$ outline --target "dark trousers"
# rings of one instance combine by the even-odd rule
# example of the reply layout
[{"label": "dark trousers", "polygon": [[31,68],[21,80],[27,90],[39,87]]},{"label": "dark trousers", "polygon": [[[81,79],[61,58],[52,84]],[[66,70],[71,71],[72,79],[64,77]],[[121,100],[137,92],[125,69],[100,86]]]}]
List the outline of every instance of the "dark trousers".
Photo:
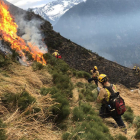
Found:
[{"label": "dark trousers", "polygon": [[95,83],[98,87],[98,79],[92,78],[88,79],[88,81],[89,83],[94,80]]},{"label": "dark trousers", "polygon": [[99,112],[100,117],[105,118],[111,117],[115,120],[119,127],[125,127],[125,125],[121,117],[121,115],[114,114],[116,115],[112,114],[111,113],[108,108],[108,107],[105,106],[107,105],[102,105],[102,106]]}]

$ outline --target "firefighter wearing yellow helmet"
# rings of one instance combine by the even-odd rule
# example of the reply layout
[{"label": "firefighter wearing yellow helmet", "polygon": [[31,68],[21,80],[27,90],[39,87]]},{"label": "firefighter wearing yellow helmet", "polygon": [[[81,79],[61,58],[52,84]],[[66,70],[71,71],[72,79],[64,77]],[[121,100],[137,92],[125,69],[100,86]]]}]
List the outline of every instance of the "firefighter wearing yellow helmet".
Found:
[{"label": "firefighter wearing yellow helmet", "polygon": [[61,59],[61,55],[58,53],[58,50],[55,50],[55,52],[51,54],[57,58]]},{"label": "firefighter wearing yellow helmet", "polygon": [[[97,88],[98,92],[97,103],[101,103],[102,105],[99,112],[100,117],[105,118],[112,117],[116,122],[118,126],[122,128],[122,132],[123,130],[126,134],[127,132],[127,130],[125,125],[121,117],[121,115],[116,114],[114,110],[115,110],[112,106],[111,108],[112,104],[110,104],[110,101],[113,99],[115,99],[114,96],[117,97],[120,95],[118,93],[115,85],[110,83],[108,78],[107,75],[103,74],[100,74],[98,77],[98,81],[101,83],[102,87],[102,88],[97,87],[99,88]],[[116,126],[117,125],[113,126],[116,127]]]},{"label": "firefighter wearing yellow helmet", "polygon": [[90,70],[91,75],[92,73],[92,78],[88,79],[88,80],[89,84],[93,79],[95,83],[98,87],[98,80],[99,72],[97,66],[94,66],[93,70]]},{"label": "firefighter wearing yellow helmet", "polygon": [[140,68],[138,66],[137,68],[137,72],[139,73],[140,72]]},{"label": "firefighter wearing yellow helmet", "polygon": [[134,65],[133,70],[136,71],[136,66],[135,67]]}]

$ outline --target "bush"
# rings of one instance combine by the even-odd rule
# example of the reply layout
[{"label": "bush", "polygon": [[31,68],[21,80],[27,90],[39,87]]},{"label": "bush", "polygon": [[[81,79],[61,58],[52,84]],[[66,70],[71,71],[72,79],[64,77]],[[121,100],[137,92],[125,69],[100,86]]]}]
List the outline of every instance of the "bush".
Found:
[{"label": "bush", "polygon": [[33,62],[32,67],[34,71],[39,70],[40,70],[44,67],[43,66],[41,63],[37,62]]},{"label": "bush", "polygon": [[132,107],[126,106],[127,112],[133,113],[133,110],[130,108]]},{"label": "bush", "polygon": [[81,101],[84,97],[82,93],[79,94],[79,98]]},{"label": "bush", "polygon": [[6,135],[5,129],[6,125],[1,121],[3,120],[0,120],[0,140],[6,140],[7,136]]},{"label": "bush", "polygon": [[84,83],[80,82],[79,82],[75,84],[77,85],[75,86],[82,88],[84,87]]},{"label": "bush", "polygon": [[82,110],[77,107],[75,107],[73,111],[73,120],[76,121],[82,121],[84,118],[84,114]]},{"label": "bush", "polygon": [[90,104],[86,103],[82,103],[81,102],[80,107],[83,111],[86,115],[91,109],[92,108]]},{"label": "bush", "polygon": [[59,92],[59,90],[54,86],[55,87],[47,88],[43,87],[39,90],[41,90],[40,94],[45,96],[46,95],[49,93],[49,94],[53,95]]},{"label": "bush", "polygon": [[[83,78],[87,79],[91,78],[91,75],[88,73],[84,71],[76,71],[76,74],[73,75],[75,75],[79,78]],[[73,73],[74,73],[74,72],[73,71]]]},{"label": "bush", "polygon": [[57,103],[58,101],[58,104],[55,104],[52,108],[53,115],[55,115],[56,116],[55,121],[57,123],[63,122],[62,121],[66,118],[67,118],[70,113],[69,103],[67,99],[62,95],[60,93],[57,93],[51,97],[54,98]]},{"label": "bush", "polygon": [[[70,82],[70,78],[66,75],[63,75],[58,73],[54,73],[53,76],[53,82],[56,86],[57,88],[62,90],[70,88],[71,84]],[[72,88],[72,87],[71,86],[71,88]]]},{"label": "bush", "polygon": [[140,139],[140,129],[138,129],[136,134],[135,135],[135,139]]},{"label": "bush", "polygon": [[126,111],[123,116],[125,121],[132,123],[134,119],[134,115],[131,113]]},{"label": "bush", "polygon": [[15,106],[13,107],[18,106],[20,109],[20,111],[24,111],[29,105],[36,101],[34,97],[33,97],[27,92],[25,91],[19,94],[15,94],[9,93],[4,95],[4,103],[7,108],[8,106],[10,110],[12,105],[13,106]]},{"label": "bush", "polygon": [[134,122],[134,124],[139,130],[140,126],[140,116],[137,116]]},{"label": "bush", "polygon": [[115,140],[127,140],[127,137],[122,135],[123,134],[118,134],[120,135],[116,135]]},{"label": "bush", "polygon": [[48,53],[44,54],[43,56],[46,61],[48,65],[49,64],[53,65],[53,66],[57,64],[57,59],[55,57]]},{"label": "bush", "polygon": [[70,133],[67,132],[63,134],[62,139],[64,140],[68,140],[68,138],[70,134]]}]

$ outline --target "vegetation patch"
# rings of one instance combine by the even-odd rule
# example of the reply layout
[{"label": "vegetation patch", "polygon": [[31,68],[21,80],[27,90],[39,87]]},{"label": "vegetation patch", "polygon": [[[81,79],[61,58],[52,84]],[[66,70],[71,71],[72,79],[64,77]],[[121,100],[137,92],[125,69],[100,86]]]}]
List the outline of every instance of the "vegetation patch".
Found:
[{"label": "vegetation patch", "polygon": [[133,109],[132,111],[131,107],[128,107],[127,105],[127,110],[124,114],[123,117],[125,121],[132,123],[134,119]]},{"label": "vegetation patch", "polygon": [[115,140],[127,140],[127,137],[122,135],[123,134],[119,134],[115,136]]},{"label": "vegetation patch", "polygon": [[37,62],[33,62],[32,67],[34,71],[39,70],[40,70],[44,67],[43,66],[41,63]]},{"label": "vegetation patch", "polygon": [[0,120],[0,140],[6,140],[6,138],[7,138],[5,129],[6,125],[1,121],[3,120]]},{"label": "vegetation patch", "polygon": [[20,111],[24,111],[27,107],[36,101],[34,97],[33,97],[27,92],[25,91],[19,94],[7,93],[9,94],[4,94],[4,98],[3,102],[6,107],[10,109],[10,108],[15,107],[13,108],[18,107],[19,107]]},{"label": "vegetation patch", "polygon": [[135,135],[135,139],[140,139],[140,129],[138,129]]},{"label": "vegetation patch", "polygon": [[135,119],[134,124],[137,128],[138,130],[140,127],[140,116],[137,116]]},{"label": "vegetation patch", "polygon": [[71,128],[72,129],[68,132],[64,133],[62,137],[63,139],[64,140],[71,140],[71,139],[75,140],[86,139],[91,140],[95,139],[102,140],[113,140],[113,139],[109,133],[109,131],[107,127],[103,124],[102,120],[97,114],[91,106],[87,103],[79,102],[79,107],[75,107],[73,111],[73,121],[75,121],[75,126]]}]

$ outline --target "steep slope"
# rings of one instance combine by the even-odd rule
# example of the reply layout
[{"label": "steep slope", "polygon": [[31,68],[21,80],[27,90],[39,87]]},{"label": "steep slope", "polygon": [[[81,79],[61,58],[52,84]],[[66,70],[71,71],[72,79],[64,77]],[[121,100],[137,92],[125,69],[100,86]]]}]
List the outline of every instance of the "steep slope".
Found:
[{"label": "steep slope", "polygon": [[[64,60],[72,67],[78,70],[84,70],[88,72],[89,72],[89,70],[93,68],[94,65],[97,65],[98,68],[100,73],[104,73],[108,75],[111,82],[117,83],[117,82],[122,84],[128,87],[134,86],[138,85],[137,84],[140,80],[139,76],[134,73],[133,70],[126,67],[120,65],[115,62],[110,61],[103,58],[96,54],[78,45],[63,37],[58,33],[57,33],[53,30],[51,25],[48,21],[44,21],[39,15],[35,15],[34,13],[30,12],[26,12],[25,17],[26,20],[29,21],[32,19],[37,19],[41,21],[42,21],[41,27],[41,31],[44,37],[44,42],[48,47],[49,52],[53,52],[54,49],[58,49],[59,50],[61,55],[62,55],[63,60]],[[15,8],[15,12],[17,10],[19,10]]]},{"label": "steep slope", "polygon": [[140,11],[138,7],[140,6],[140,2],[135,0],[134,1],[124,0],[125,1],[117,0],[88,0],[84,3],[81,3],[77,5],[68,11],[59,19],[58,23],[54,26],[54,30],[61,33],[62,35],[71,40],[91,50],[108,59],[116,61],[120,64],[124,65],[125,66],[130,66],[136,63],[138,64],[139,62],[139,55],[136,54],[140,52],[139,46],[140,42],[138,37],[139,35],[140,23],[139,19],[140,13]]},{"label": "steep slope", "polygon": [[53,26],[56,22],[57,24],[57,22],[61,16],[71,8],[76,5],[84,1],[82,0],[56,0],[58,1],[53,1],[49,3],[44,6],[39,8],[35,8],[31,9],[32,8],[28,9],[31,10],[36,14],[38,14],[45,19],[51,22]]}]

